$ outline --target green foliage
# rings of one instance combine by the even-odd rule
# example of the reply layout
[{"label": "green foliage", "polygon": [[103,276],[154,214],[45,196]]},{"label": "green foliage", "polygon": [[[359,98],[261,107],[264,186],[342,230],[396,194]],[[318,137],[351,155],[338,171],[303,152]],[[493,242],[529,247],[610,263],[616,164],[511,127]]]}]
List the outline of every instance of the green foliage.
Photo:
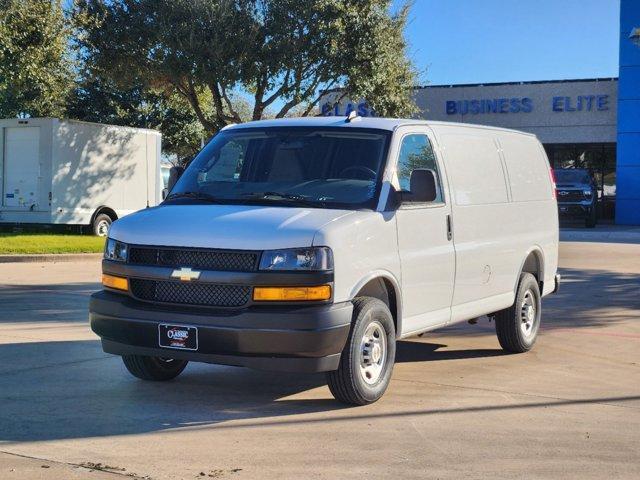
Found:
[{"label": "green foliage", "polygon": [[[261,119],[271,107],[276,118],[293,114],[308,115],[314,112],[323,90],[341,86],[343,94],[355,98],[366,97],[379,114],[391,116],[410,115],[416,109],[410,97],[416,73],[405,55],[406,45],[403,35],[408,7],[402,8],[397,16],[390,15],[390,0],[80,0],[75,5],[73,17],[80,32],[79,42],[88,62],[122,88],[138,85],[155,90],[175,92],[188,102],[205,131],[212,133],[225,124],[246,120],[238,105],[237,99],[251,98],[250,119]],[[208,92],[209,104],[201,102],[203,92]]]},{"label": "green foliage", "polygon": [[[347,51],[344,60],[347,80],[345,90],[352,99],[364,98],[379,115],[390,117],[408,117],[417,112],[417,108],[412,99],[411,92],[415,82],[417,73],[406,54],[407,45],[403,33],[409,11],[409,4],[405,4],[395,16],[388,15],[389,2],[385,0],[370,2],[352,2],[360,8],[344,8],[339,20],[345,24],[343,43],[354,37],[359,39],[352,51]],[[340,51],[340,44],[335,47]]]},{"label": "green foliage", "polygon": [[56,116],[105,123],[161,130],[164,150],[181,158],[191,157],[209,136],[225,125],[263,118],[314,115],[324,90],[338,87],[341,97],[366,98],[379,114],[387,116],[408,116],[416,110],[410,95],[416,74],[407,56],[403,32],[409,7],[403,6],[396,15],[390,14],[391,0],[82,0],[66,3],[71,9],[66,16],[59,0],[0,0],[0,117],[25,116]]},{"label": "green foliage", "polygon": [[122,89],[105,77],[94,75],[88,70],[74,89],[70,98],[67,114],[70,118],[93,122],[160,130],[162,134],[163,152],[176,155],[180,160],[189,159],[199,151],[202,141],[208,136],[198,121],[188,103],[177,94],[171,94],[161,91],[153,91],[141,85],[132,85]]},{"label": "green foliage", "polygon": [[64,114],[66,98],[73,81],[70,59],[67,55],[69,33],[60,0],[0,0],[0,118],[20,116],[60,116]]}]

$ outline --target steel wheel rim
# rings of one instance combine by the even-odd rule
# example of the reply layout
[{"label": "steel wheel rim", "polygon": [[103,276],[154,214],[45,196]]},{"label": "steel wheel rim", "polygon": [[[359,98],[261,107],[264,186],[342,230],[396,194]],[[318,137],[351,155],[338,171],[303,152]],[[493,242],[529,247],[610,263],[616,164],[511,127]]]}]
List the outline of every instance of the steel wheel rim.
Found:
[{"label": "steel wheel rim", "polygon": [[531,290],[526,290],[521,306],[520,317],[520,327],[524,336],[528,338],[532,336],[536,330],[537,318],[537,310],[535,296]]},{"label": "steel wheel rim", "polygon": [[97,231],[99,236],[107,236],[108,234],[109,227],[110,225],[108,221],[104,220],[103,220],[98,223]]},{"label": "steel wheel rim", "polygon": [[385,329],[379,321],[373,320],[367,326],[361,340],[360,351],[360,364],[359,366],[360,374],[365,383],[372,385],[378,382],[383,372],[387,359],[387,341]]}]

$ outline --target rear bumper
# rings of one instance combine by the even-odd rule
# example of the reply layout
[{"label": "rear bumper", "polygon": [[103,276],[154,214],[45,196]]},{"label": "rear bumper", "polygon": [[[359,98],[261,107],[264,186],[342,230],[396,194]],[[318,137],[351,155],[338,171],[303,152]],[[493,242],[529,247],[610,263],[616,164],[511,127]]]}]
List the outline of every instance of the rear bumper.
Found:
[{"label": "rear bumper", "polygon": [[[131,354],[174,358],[200,362],[244,366],[259,369],[300,372],[313,372],[336,370],[349,332],[353,305],[349,302],[327,305],[303,306],[253,307],[235,311],[214,311],[203,309],[158,306],[140,302],[127,296],[104,291],[100,291],[92,295],[90,302],[90,320],[92,330],[102,338],[103,351],[123,356]],[[159,346],[158,325],[163,324],[194,326],[198,328],[198,351],[178,350]]]}]

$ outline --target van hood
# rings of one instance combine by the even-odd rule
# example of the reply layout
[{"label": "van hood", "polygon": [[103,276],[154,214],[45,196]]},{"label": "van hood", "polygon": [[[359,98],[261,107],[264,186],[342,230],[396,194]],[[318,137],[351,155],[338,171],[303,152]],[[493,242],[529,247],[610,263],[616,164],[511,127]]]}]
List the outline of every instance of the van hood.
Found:
[{"label": "van hood", "polygon": [[199,205],[164,205],[143,210],[124,217],[113,223],[110,229],[109,237],[130,244],[162,246],[175,246],[209,248],[259,250],[311,246],[316,232],[325,225],[354,212],[347,210],[238,205]]}]

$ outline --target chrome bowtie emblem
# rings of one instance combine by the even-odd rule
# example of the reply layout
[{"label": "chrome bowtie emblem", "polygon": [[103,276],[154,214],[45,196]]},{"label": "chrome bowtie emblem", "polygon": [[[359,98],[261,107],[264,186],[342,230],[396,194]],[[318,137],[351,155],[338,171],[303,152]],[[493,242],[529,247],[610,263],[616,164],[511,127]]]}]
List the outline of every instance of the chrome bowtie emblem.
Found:
[{"label": "chrome bowtie emblem", "polygon": [[172,278],[177,278],[183,281],[187,281],[197,280],[200,276],[202,272],[193,270],[190,267],[186,268],[184,267],[178,270],[174,270],[171,275]]},{"label": "chrome bowtie emblem", "polygon": [[567,191],[561,191],[558,193],[562,196],[570,195],[569,194],[569,192]]}]

